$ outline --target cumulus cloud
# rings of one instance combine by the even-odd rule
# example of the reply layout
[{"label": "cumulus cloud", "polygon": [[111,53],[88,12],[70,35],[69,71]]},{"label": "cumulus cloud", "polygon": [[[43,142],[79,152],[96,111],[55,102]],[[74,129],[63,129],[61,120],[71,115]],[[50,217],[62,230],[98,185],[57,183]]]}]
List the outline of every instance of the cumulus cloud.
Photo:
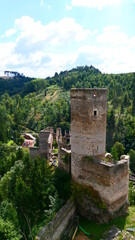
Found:
[{"label": "cumulus cloud", "polygon": [[[18,66],[19,70],[21,68],[19,71],[25,70],[24,74],[28,73],[28,69],[34,69],[30,71],[30,75],[33,71],[35,76],[42,76],[48,72],[44,68],[50,69],[50,74],[54,71],[58,71],[64,68],[69,61],[72,63],[73,55],[71,54],[65,54],[65,50],[73,44],[82,42],[92,35],[89,29],[85,29],[72,18],[64,18],[57,22],[53,21],[45,25],[38,21],[34,21],[34,19],[28,16],[24,16],[15,20],[15,24],[13,29],[7,30],[5,36],[10,36],[16,32],[16,37],[15,41],[10,43],[10,48],[6,48],[7,44],[6,42],[5,45],[3,56],[5,55],[3,63],[4,69],[11,66],[15,68]],[[10,60],[10,56],[12,60],[12,64]],[[0,63],[1,64],[2,57]]]},{"label": "cumulus cloud", "polygon": [[66,10],[71,10],[72,9],[72,5],[66,5]]},{"label": "cumulus cloud", "polygon": [[[59,21],[53,21],[45,25],[39,21],[34,21],[34,19],[28,16],[24,16],[15,20],[14,28],[7,30],[3,36],[4,36],[5,43],[0,42],[0,51],[1,55],[0,62],[0,70],[13,70],[23,72],[26,76],[43,77],[52,76],[55,72],[59,72],[67,69],[67,70],[80,65],[93,65],[103,72],[109,73],[126,72],[134,71],[135,53],[135,36],[129,37],[123,32],[121,30],[119,26],[106,26],[99,35],[98,29],[92,32],[88,29],[85,29],[72,18],[64,18]],[[15,33],[14,42],[12,37]],[[12,41],[9,43],[11,37]]]},{"label": "cumulus cloud", "polygon": [[29,39],[29,43],[34,44],[38,42],[44,42],[44,44],[48,44],[52,46],[56,46],[58,45],[70,43],[72,41],[81,41],[87,38],[90,33],[90,31],[88,30],[84,30],[82,26],[75,21],[74,18],[64,18],[58,22],[53,21],[46,25],[44,25],[39,21],[35,22],[33,18],[26,16],[16,20],[15,23],[16,27],[20,30],[21,30],[21,33],[17,39],[17,43],[18,42],[23,39],[25,41]]},{"label": "cumulus cloud", "polygon": [[9,37],[15,34],[16,32],[16,30],[14,29],[10,29],[6,31],[5,36],[8,37]]},{"label": "cumulus cloud", "polygon": [[89,65],[91,64],[98,68],[103,72],[108,73],[117,73],[132,72],[134,71],[135,51],[135,36],[130,38],[124,33],[120,31],[120,30],[119,26],[106,26],[104,29],[102,34],[96,36],[95,45],[87,45],[80,48],[76,59],[76,65],[80,65],[81,63],[85,61],[85,64]]},{"label": "cumulus cloud", "polygon": [[72,6],[81,7],[86,7],[93,8],[102,9],[104,7],[114,5],[118,5],[120,4],[122,0],[73,0],[71,1],[72,5]]},{"label": "cumulus cloud", "polygon": [[120,27],[118,26],[106,26],[104,29],[102,34],[97,37],[97,41],[100,43],[105,44],[120,45],[127,44],[128,42],[128,36],[124,33],[120,31]]}]

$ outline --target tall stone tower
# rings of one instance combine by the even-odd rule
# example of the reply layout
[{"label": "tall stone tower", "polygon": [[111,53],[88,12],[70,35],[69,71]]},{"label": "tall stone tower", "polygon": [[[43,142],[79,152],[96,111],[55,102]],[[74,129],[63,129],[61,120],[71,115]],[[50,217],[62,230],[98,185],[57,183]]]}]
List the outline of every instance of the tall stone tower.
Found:
[{"label": "tall stone tower", "polygon": [[72,163],[71,167],[72,171],[72,176],[76,178],[76,174],[79,173],[79,165],[76,165],[80,158],[87,156],[95,156],[98,158],[104,157],[105,153],[106,139],[106,123],[107,101],[107,89],[72,89],[71,92],[71,134],[72,132],[71,141]]},{"label": "tall stone tower", "polygon": [[72,89],[71,92],[71,173],[77,207],[80,214],[89,219],[94,219],[100,222],[106,222],[115,217],[124,213],[128,203],[128,192],[129,170],[129,156],[123,156],[122,160],[118,161],[118,163],[114,163],[105,161],[106,132],[107,95],[107,89]]}]

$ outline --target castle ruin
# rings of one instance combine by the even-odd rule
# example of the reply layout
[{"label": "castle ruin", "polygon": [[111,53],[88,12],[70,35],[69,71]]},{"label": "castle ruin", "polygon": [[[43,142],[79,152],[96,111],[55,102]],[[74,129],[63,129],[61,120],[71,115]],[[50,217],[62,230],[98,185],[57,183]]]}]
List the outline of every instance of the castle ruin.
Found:
[{"label": "castle ruin", "polygon": [[107,222],[113,218],[124,213],[128,205],[128,194],[129,172],[129,156],[123,156],[123,159],[119,161],[115,164],[111,162],[106,161],[105,157],[106,135],[106,126],[107,104],[107,89],[71,89],[71,175],[75,190],[75,197],[78,210],[81,215],[89,219],[94,219],[100,222]]},{"label": "castle ruin", "polygon": [[[90,220],[95,220],[101,223],[105,223],[115,218],[123,215],[126,213],[128,206],[128,196],[129,174],[129,156],[123,155],[118,162],[114,162],[109,153],[105,154],[106,144],[106,128],[107,106],[107,89],[71,89],[71,130],[68,135],[66,132],[64,137],[61,136],[61,130],[59,129],[56,131],[59,149],[58,156],[58,167],[70,173],[72,181],[72,193],[74,197],[74,201],[70,199],[60,210],[56,215],[56,216],[46,227],[42,229],[36,239],[43,240],[62,239],[63,234],[66,230],[69,224],[75,218],[76,212]],[[70,137],[70,133],[71,131],[71,139]]]},{"label": "castle ruin", "polygon": [[[106,129],[107,107],[107,89],[71,89],[71,130],[69,133],[65,132],[65,136],[63,138],[61,129],[57,127],[55,135],[52,126],[39,133],[39,148],[30,148],[30,153],[31,157],[39,155],[48,159],[50,159],[53,145],[53,139],[55,139],[58,144],[58,167],[66,171],[71,175],[73,192],[78,212],[83,216],[89,219],[94,219],[98,222],[106,222],[125,213],[128,206],[128,196],[129,174],[129,156],[123,155],[119,161],[115,162],[110,157],[110,154],[105,154],[106,148]],[[109,156],[107,159],[106,156]]]}]

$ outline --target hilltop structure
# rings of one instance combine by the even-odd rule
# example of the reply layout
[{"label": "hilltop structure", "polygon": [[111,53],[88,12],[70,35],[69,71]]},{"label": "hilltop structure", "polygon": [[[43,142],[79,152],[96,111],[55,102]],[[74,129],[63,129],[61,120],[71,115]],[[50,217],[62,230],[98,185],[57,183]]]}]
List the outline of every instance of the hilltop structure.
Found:
[{"label": "hilltop structure", "polygon": [[[107,106],[107,89],[97,89],[71,89],[71,132],[67,133],[62,138],[62,133],[60,128],[56,129],[55,139],[57,140],[59,149],[58,156],[58,167],[66,171],[71,175],[73,191],[77,210],[81,215],[89,219],[94,219],[98,222],[106,222],[125,213],[128,206],[128,196],[129,174],[129,156],[123,155],[119,161],[116,161],[111,158],[111,154],[105,154],[106,146],[106,128]],[[53,138],[49,136],[54,136],[53,130],[50,128],[43,131],[41,131],[39,135],[40,141],[40,148],[38,149],[30,148],[30,152],[31,156],[35,156],[36,150],[40,156],[46,156],[49,160],[52,149]]]},{"label": "hilltop structure", "polygon": [[23,77],[24,75],[25,74],[14,71],[4,71],[4,76],[7,77],[12,77],[10,78],[15,77],[21,77],[19,76]]},{"label": "hilltop structure", "polygon": [[[73,222],[77,213],[85,217],[90,220],[95,220],[101,223],[105,223],[112,219],[122,215],[126,213],[128,206],[128,195],[129,173],[129,156],[123,155],[118,162],[114,161],[110,153],[105,154],[106,140],[106,127],[107,105],[107,89],[71,89],[71,131],[68,135],[66,132],[64,137],[61,136],[61,129],[56,130],[59,149],[58,158],[58,167],[70,173],[72,181],[72,192],[75,201],[71,199],[61,208],[54,219],[46,226],[42,229],[37,237],[38,240],[54,240],[63,239],[63,232],[64,234],[70,225],[70,233],[72,230],[74,224],[68,224]],[[69,137],[71,132],[71,138]]]}]

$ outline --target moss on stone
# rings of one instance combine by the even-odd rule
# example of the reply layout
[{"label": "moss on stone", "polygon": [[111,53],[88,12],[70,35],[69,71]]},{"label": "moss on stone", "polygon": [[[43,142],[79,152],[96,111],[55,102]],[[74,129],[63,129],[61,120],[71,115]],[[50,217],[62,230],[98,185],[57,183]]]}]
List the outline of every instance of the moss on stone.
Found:
[{"label": "moss on stone", "polygon": [[72,193],[75,199],[78,198],[76,199],[80,199],[80,201],[85,197],[83,196],[88,196],[91,200],[98,208],[105,209],[107,208],[105,203],[102,200],[99,193],[91,186],[85,186],[72,181]]},{"label": "moss on stone", "polygon": [[86,156],[81,159],[86,160],[93,161],[94,159],[94,157],[92,156]]}]

